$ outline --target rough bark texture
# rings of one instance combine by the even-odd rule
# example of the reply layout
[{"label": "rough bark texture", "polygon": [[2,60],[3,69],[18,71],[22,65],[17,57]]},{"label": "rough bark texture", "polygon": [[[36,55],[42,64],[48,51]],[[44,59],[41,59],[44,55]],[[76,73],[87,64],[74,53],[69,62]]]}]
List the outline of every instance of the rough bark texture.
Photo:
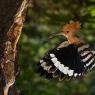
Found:
[{"label": "rough bark texture", "polygon": [[17,56],[18,58],[17,53],[17,43],[20,36],[23,25],[24,20],[27,7],[29,0],[0,0],[0,95],[18,95],[16,91],[14,86],[12,85],[15,83],[15,79],[18,71]]}]

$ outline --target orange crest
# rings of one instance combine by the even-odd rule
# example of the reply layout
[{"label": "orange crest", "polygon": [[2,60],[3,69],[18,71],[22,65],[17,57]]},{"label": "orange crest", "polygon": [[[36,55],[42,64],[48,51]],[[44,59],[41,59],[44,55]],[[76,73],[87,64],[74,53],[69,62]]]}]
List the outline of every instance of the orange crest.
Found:
[{"label": "orange crest", "polygon": [[74,32],[80,28],[81,27],[81,23],[78,21],[70,21],[69,23],[63,26],[62,30],[65,34],[69,32]]}]

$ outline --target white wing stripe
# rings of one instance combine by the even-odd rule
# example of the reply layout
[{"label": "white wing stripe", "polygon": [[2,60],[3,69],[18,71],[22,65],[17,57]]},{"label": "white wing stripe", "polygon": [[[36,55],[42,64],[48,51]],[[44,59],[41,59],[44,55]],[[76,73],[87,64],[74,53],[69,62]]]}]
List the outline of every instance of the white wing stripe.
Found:
[{"label": "white wing stripe", "polygon": [[90,54],[85,58],[81,60],[84,62],[86,62],[91,56],[92,58],[92,54]]},{"label": "white wing stripe", "polygon": [[[51,60],[54,64],[55,67],[60,70],[60,72],[64,73],[65,75],[69,74],[67,75],[72,76],[74,75],[76,77],[78,74],[76,73],[74,74],[74,70],[69,69],[69,67],[65,67],[62,63],[61,65],[61,61],[60,63],[57,58],[56,58],[54,54],[50,54],[50,55],[52,59]],[[46,70],[50,67],[45,66],[44,65],[44,69]]]},{"label": "white wing stripe", "polygon": [[54,64],[57,68],[61,65],[59,61],[58,61],[55,63]]},{"label": "white wing stripe", "polygon": [[51,59],[53,63],[56,63],[57,61],[57,57],[56,59],[55,57]]},{"label": "white wing stripe", "polygon": [[95,60],[94,58],[93,58],[89,61],[89,63],[85,65],[88,66]]},{"label": "white wing stripe", "polygon": [[78,48],[78,51],[84,50],[85,48],[89,48],[89,45],[87,44],[85,45],[84,45]]},{"label": "white wing stripe", "polygon": [[62,72],[64,68],[65,68],[63,64],[62,64],[57,68]]},{"label": "white wing stripe", "polygon": [[51,66],[46,66],[46,62],[44,62],[40,65],[44,68],[43,69],[47,71],[50,67]]},{"label": "white wing stripe", "polygon": [[95,50],[91,51],[95,56],[95,51],[93,51]]},{"label": "white wing stripe", "polygon": [[89,53],[91,52],[89,51],[83,51],[85,52],[81,53],[81,56],[84,56],[88,54]]},{"label": "white wing stripe", "polygon": [[51,59],[52,58],[56,56],[54,54],[50,54]]},{"label": "white wing stripe", "polygon": [[95,66],[95,65],[94,63],[90,69],[91,71]]},{"label": "white wing stripe", "polygon": [[46,64],[46,62],[43,62],[41,65],[43,68]]},{"label": "white wing stripe", "polygon": [[68,74],[68,67],[64,67],[63,71],[61,71],[65,74]]},{"label": "white wing stripe", "polygon": [[73,76],[74,70],[68,70],[68,74],[69,76]]},{"label": "white wing stripe", "polygon": [[70,70],[68,69],[70,68],[66,67],[58,61],[55,63],[54,62],[54,66],[59,69],[62,73],[67,74],[70,76],[73,76],[74,70]]},{"label": "white wing stripe", "polygon": [[45,60],[40,60],[40,63],[43,63],[44,61]]},{"label": "white wing stripe", "polygon": [[76,73],[75,72],[74,77],[77,77],[78,73]]}]

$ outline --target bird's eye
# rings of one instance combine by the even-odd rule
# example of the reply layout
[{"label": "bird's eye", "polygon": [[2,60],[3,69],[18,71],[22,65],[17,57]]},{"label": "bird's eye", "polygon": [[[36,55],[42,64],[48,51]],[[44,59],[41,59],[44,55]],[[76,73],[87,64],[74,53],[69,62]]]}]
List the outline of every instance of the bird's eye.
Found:
[{"label": "bird's eye", "polygon": [[66,31],[66,33],[69,33],[69,31]]}]

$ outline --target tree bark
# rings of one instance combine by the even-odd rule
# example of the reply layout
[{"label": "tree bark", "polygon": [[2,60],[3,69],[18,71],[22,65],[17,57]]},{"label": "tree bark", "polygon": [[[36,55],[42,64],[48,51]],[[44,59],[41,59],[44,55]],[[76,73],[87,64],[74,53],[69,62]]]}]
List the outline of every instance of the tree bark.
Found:
[{"label": "tree bark", "polygon": [[15,83],[15,79],[17,75],[18,71],[18,66],[17,62],[18,60],[17,57],[18,59],[17,50],[17,43],[21,34],[21,32],[23,25],[24,20],[27,8],[29,1],[30,0],[0,0],[0,95],[18,95],[16,91],[13,89],[15,89],[13,85]]}]

